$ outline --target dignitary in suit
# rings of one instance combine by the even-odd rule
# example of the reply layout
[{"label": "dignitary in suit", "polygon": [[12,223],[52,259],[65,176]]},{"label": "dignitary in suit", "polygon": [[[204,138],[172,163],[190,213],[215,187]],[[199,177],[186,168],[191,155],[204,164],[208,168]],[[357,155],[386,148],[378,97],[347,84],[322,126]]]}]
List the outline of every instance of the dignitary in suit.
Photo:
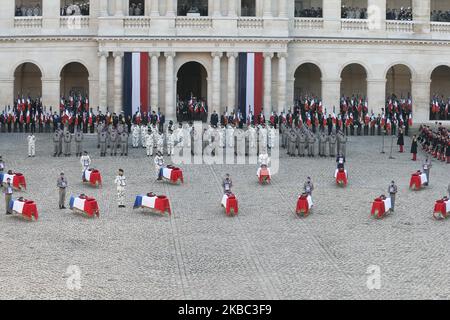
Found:
[{"label": "dignitary in suit", "polygon": [[392,181],[388,188],[388,192],[390,196],[391,200],[391,210],[394,211],[395,207],[396,193],[398,192],[398,188],[395,183],[396,182]]}]

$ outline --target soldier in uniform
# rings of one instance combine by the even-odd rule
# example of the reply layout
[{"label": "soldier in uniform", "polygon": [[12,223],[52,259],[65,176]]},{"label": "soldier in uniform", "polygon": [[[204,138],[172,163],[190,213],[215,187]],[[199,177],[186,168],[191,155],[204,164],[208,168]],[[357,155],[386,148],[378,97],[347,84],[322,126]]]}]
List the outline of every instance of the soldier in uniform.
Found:
[{"label": "soldier in uniform", "polygon": [[72,138],[71,134],[69,130],[65,130],[64,135],[64,153],[65,157],[66,157],[70,156],[71,148],[71,142]]},{"label": "soldier in uniform", "polygon": [[140,129],[138,125],[134,124],[133,123],[132,130],[132,146],[133,148],[137,148],[139,145],[139,141]]},{"label": "soldier in uniform", "polygon": [[121,145],[121,156],[128,156],[128,132],[129,131],[125,130],[120,134],[119,139],[119,141]]},{"label": "soldier in uniform", "polygon": [[59,153],[59,139],[60,137],[59,130],[56,130],[53,134],[54,153],[53,157],[54,156],[55,158]]},{"label": "soldier in uniform", "polygon": [[36,138],[33,132],[31,132],[31,134],[27,137],[28,143],[28,157],[35,157],[35,146]]},{"label": "soldier in uniform", "polygon": [[104,127],[104,126],[103,122],[100,122],[97,127],[97,141],[98,143],[97,148],[100,148],[100,136],[103,131]]},{"label": "soldier in uniform", "polygon": [[297,136],[294,130],[291,128],[290,130],[289,128],[288,135],[289,138],[288,143],[288,153],[291,157],[295,157],[296,155],[296,148]]},{"label": "soldier in uniform", "polygon": [[59,209],[65,209],[65,204],[66,188],[68,187],[68,183],[66,178],[65,177],[63,171],[62,173],[61,171],[60,176],[57,180],[57,185],[59,193]]},{"label": "soldier in uniform", "polygon": [[84,138],[83,132],[77,129],[75,133],[75,139],[76,151],[76,155],[77,157],[82,155],[82,142]]},{"label": "soldier in uniform", "polygon": [[175,139],[172,127],[170,127],[168,128],[167,139],[166,137],[167,143],[167,152],[168,156],[170,156],[174,155],[174,149]]},{"label": "soldier in uniform", "polygon": [[116,156],[117,154],[118,135],[117,131],[113,128],[111,131],[110,135],[111,149],[111,156]]},{"label": "soldier in uniform", "polygon": [[140,146],[141,144],[142,148],[146,148],[146,135],[148,131],[148,127],[146,125],[142,125],[140,128]]},{"label": "soldier in uniform", "polygon": [[309,148],[308,149],[308,156],[313,157],[315,156],[315,145],[316,139],[315,135],[311,132],[309,134],[308,140],[308,144]]},{"label": "soldier in uniform", "polygon": [[327,140],[328,140],[327,136],[323,130],[322,131],[319,136],[319,156],[322,157],[326,157],[326,148]]},{"label": "soldier in uniform", "polygon": [[342,132],[340,135],[341,139],[340,137],[340,152],[345,158],[346,154],[346,150],[347,136],[345,136]]},{"label": "soldier in uniform", "polygon": [[306,182],[304,184],[304,193],[310,195],[308,196],[312,196],[312,193],[314,189],[314,186],[310,177],[308,177]]},{"label": "soldier in uniform", "polygon": [[163,133],[158,131],[156,135],[157,141],[157,152],[161,153],[162,155],[164,152],[164,135]]},{"label": "soldier in uniform", "polygon": [[120,168],[117,177],[116,175],[115,182],[117,190],[117,197],[118,207],[121,208],[125,208],[124,200],[125,196],[125,193],[126,179],[124,175],[124,171],[121,169]]},{"label": "soldier in uniform", "polygon": [[100,156],[102,157],[106,156],[107,148],[107,130],[104,129],[100,134]]},{"label": "soldier in uniform", "polygon": [[307,138],[303,129],[298,130],[300,131],[297,136],[297,140],[298,154],[300,157],[304,157],[305,155],[305,147]]},{"label": "soldier in uniform", "polygon": [[267,153],[268,139],[268,133],[267,128],[266,128],[264,123],[263,123],[260,128],[259,131],[259,153]]},{"label": "soldier in uniform", "polygon": [[224,190],[224,194],[230,194],[232,192],[231,190],[233,183],[232,185],[232,181],[230,177],[230,174],[227,173],[224,178],[222,184]]},{"label": "soldier in uniform", "polygon": [[59,135],[58,140],[59,138],[58,143],[58,156],[61,156],[63,152],[63,145],[64,131],[60,129],[59,129],[58,133]]},{"label": "soldier in uniform", "polygon": [[398,190],[397,186],[396,186],[394,181],[392,181],[388,188],[388,193],[390,194],[391,202],[391,210],[394,211],[395,205],[396,194]]},{"label": "soldier in uniform", "polygon": [[336,136],[334,132],[333,131],[329,137],[329,151],[330,157],[335,157],[336,153],[336,140],[337,140]]},{"label": "soldier in uniform", "polygon": [[430,161],[428,154],[422,164],[423,170],[424,174],[425,173],[427,178],[427,182],[424,184],[427,186],[429,185],[430,179],[430,168],[432,167],[431,160]]},{"label": "soldier in uniform", "polygon": [[154,142],[154,133],[153,133],[151,128],[148,128],[148,129],[147,133],[145,137],[146,153],[148,157],[151,156],[153,156]]},{"label": "soldier in uniform", "polygon": [[82,172],[84,172],[90,168],[91,160],[90,156],[89,156],[87,151],[84,151],[84,154],[81,156],[80,161],[80,162],[82,166]]},{"label": "soldier in uniform", "polygon": [[155,169],[155,170],[157,174],[157,181],[161,181],[163,176],[164,159],[162,153],[158,151],[154,159]]},{"label": "soldier in uniform", "polygon": [[9,215],[13,213],[9,210],[9,204],[12,198],[13,190],[13,188],[11,184],[11,179],[9,178],[7,178],[6,184],[5,184],[3,192],[5,195],[5,199],[6,215]]}]

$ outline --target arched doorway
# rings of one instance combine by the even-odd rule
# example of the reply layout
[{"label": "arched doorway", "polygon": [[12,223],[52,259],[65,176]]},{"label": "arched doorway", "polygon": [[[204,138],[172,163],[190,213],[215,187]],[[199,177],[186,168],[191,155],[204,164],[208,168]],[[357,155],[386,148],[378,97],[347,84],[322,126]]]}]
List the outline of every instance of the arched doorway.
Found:
[{"label": "arched doorway", "polygon": [[61,96],[65,98],[66,105],[76,106],[80,107],[79,102],[81,102],[81,107],[88,108],[89,82],[89,74],[87,68],[82,64],[77,62],[73,62],[65,65],[61,71],[60,77],[61,79],[60,86]]},{"label": "arched doorway", "polygon": [[349,97],[356,96],[367,97],[367,74],[366,70],[362,65],[354,63],[346,66],[341,73],[341,96]]},{"label": "arched doorway", "polygon": [[179,68],[177,75],[177,121],[191,121],[195,120],[197,121],[201,120],[206,122],[208,110],[207,89],[207,72],[204,66],[197,62],[192,61],[186,63]]},{"label": "arched doorway", "polygon": [[320,68],[316,65],[312,63],[304,63],[297,68],[294,75],[294,97],[296,101],[300,100],[306,97],[314,97],[321,98],[321,72]]},{"label": "arched doorway", "polygon": [[389,68],[386,75],[386,92],[387,96],[385,108],[387,116],[391,117],[395,113],[399,117],[405,119],[407,115],[409,115],[412,110],[411,84],[412,72],[408,66],[402,64],[398,64]]},{"label": "arched doorway", "polygon": [[435,68],[431,75],[431,87],[430,120],[450,120],[449,110],[450,90],[450,67],[442,65]]},{"label": "arched doorway", "polygon": [[14,73],[14,86],[15,102],[18,97],[26,99],[29,98],[32,100],[35,100],[41,97],[42,91],[42,73],[38,66],[33,63],[26,62],[22,64],[17,67]]}]

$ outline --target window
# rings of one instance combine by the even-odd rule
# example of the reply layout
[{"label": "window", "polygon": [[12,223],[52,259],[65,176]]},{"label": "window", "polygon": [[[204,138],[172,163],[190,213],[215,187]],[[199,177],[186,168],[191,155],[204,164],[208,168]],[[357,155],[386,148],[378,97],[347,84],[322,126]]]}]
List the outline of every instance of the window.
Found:
[{"label": "window", "polygon": [[42,0],[16,0],[15,16],[31,17],[34,16],[42,16]]},{"label": "window", "polygon": [[89,14],[89,1],[87,0],[61,0],[61,4],[60,15],[63,16],[80,16],[78,15],[88,16]]},{"label": "window", "polygon": [[321,18],[323,17],[322,12],[322,0],[296,0],[295,3],[295,7],[294,11],[295,17],[302,17]]},{"label": "window", "polygon": [[450,2],[447,0],[431,0],[431,15],[430,17],[431,21],[438,22],[450,22]]},{"label": "window", "polygon": [[208,16],[208,0],[181,0],[177,1],[177,15],[180,16]]},{"label": "window", "polygon": [[129,8],[128,15],[131,16],[143,16],[145,11],[145,5],[144,0],[130,0],[129,3]]},{"label": "window", "polygon": [[254,17],[256,16],[256,1],[254,0],[241,0],[241,16],[245,16]]},{"label": "window", "polygon": [[386,20],[393,20],[412,21],[413,19],[412,4],[412,0],[388,0],[387,2],[386,15]]},{"label": "window", "polygon": [[368,18],[367,7],[367,0],[342,0],[341,15],[342,19],[366,19]]}]

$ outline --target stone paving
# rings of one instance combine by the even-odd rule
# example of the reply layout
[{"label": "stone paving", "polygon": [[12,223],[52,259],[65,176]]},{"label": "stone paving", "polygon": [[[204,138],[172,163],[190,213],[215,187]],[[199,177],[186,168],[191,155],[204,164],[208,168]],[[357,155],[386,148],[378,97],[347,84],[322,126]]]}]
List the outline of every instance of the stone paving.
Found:
[{"label": "stone paving", "polygon": [[[450,299],[450,249],[450,221],[433,221],[432,216],[434,201],[444,195],[450,178],[450,166],[436,161],[431,171],[431,185],[425,190],[414,192],[408,190],[410,174],[420,168],[421,162],[411,162],[409,153],[399,154],[395,147],[394,160],[388,160],[389,153],[380,154],[381,137],[350,137],[347,147],[347,167],[349,174],[349,186],[345,189],[336,187],[334,181],[335,159],[288,158],[283,152],[279,172],[270,185],[260,186],[257,182],[255,165],[184,165],[185,184],[180,186],[155,183],[152,159],[147,158],[143,149],[130,149],[130,157],[100,158],[93,136],[86,138],[85,148],[91,152],[94,167],[101,171],[105,183],[100,190],[81,184],[81,167],[78,158],[51,158],[52,146],[50,134],[37,135],[37,158],[28,158],[25,134],[0,134],[0,151],[8,169],[24,172],[29,190],[14,193],[37,201],[40,214],[39,222],[30,222],[4,215],[4,200],[0,205],[0,299],[333,299]],[[58,208],[56,178],[63,169],[69,180],[68,196],[84,192],[98,199],[101,212],[100,219],[89,219]],[[172,217],[148,214],[132,208],[135,195],[152,191],[168,195],[173,211]],[[399,187],[395,214],[381,220],[373,220],[369,216],[372,200],[385,191],[393,178]],[[239,205],[239,217],[227,218],[220,204],[222,193],[220,182],[226,172],[231,172]],[[313,213],[307,218],[299,218],[294,213],[297,196],[307,176],[311,176],[315,184]],[[113,181],[118,167],[124,168],[128,181],[126,193],[127,209],[116,208],[116,193]],[[381,286],[379,290],[369,290],[367,284],[369,267],[375,265],[381,269]],[[77,266],[81,272],[81,290],[72,290],[66,285],[71,276],[67,271],[69,266]],[[410,139],[406,138],[406,151],[410,146]]]}]

